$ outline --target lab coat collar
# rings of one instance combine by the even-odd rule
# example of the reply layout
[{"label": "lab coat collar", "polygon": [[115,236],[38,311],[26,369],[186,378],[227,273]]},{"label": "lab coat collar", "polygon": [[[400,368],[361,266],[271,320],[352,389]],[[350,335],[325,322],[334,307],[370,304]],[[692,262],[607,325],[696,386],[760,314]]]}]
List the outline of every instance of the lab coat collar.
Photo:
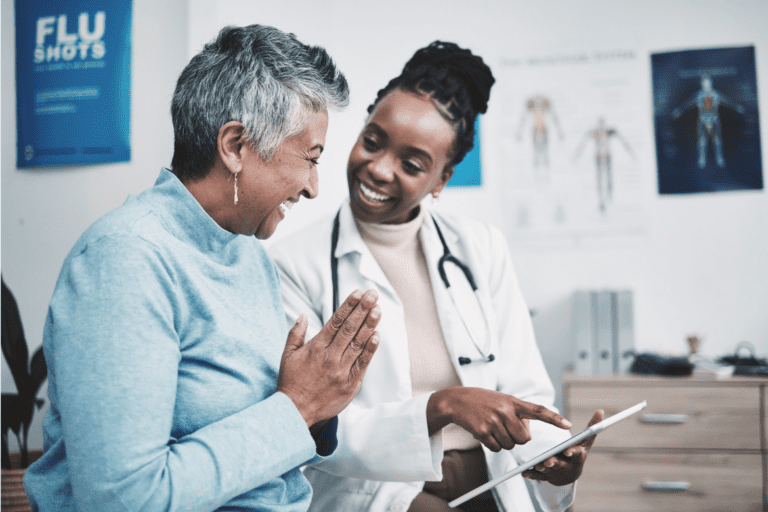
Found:
[{"label": "lab coat collar", "polygon": [[355,254],[359,255],[359,266],[358,270],[362,277],[374,282],[383,290],[389,293],[395,302],[400,303],[396,293],[359,233],[348,201],[344,201],[340,209],[339,222],[339,236],[337,246],[334,253],[340,262],[345,259],[352,259]]},{"label": "lab coat collar", "polygon": [[340,221],[338,243],[335,252],[335,256],[340,260],[351,253],[364,254],[368,250],[357,229],[350,205],[348,200],[342,203],[339,212],[339,223]]}]

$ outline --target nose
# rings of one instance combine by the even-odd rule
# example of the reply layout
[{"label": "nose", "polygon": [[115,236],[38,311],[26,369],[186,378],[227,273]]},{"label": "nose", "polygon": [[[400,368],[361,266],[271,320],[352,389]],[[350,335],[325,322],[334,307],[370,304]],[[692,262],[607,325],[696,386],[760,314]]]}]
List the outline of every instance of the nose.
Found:
[{"label": "nose", "polygon": [[380,182],[388,182],[393,180],[394,176],[394,171],[396,163],[393,157],[386,154],[382,154],[373,159],[369,165],[368,168],[371,175],[374,180]]},{"label": "nose", "polygon": [[317,167],[313,166],[308,175],[307,185],[303,191],[303,195],[309,199],[313,199],[318,196],[319,190],[319,183]]}]

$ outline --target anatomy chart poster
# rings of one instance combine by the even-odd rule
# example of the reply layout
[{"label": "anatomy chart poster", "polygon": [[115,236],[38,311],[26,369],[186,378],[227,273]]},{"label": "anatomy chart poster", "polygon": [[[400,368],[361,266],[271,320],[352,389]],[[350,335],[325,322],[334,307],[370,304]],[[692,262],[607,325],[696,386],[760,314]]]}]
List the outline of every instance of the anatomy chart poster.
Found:
[{"label": "anatomy chart poster", "polygon": [[659,194],[670,194],[725,191],[763,188],[754,47],[693,50],[652,54],[652,65],[655,129]]},{"label": "anatomy chart poster", "polygon": [[17,167],[88,164],[130,160],[130,112],[131,2],[127,0],[115,2],[107,0],[70,0],[66,2],[47,0],[16,0],[17,157]]},{"label": "anatomy chart poster", "polygon": [[493,92],[497,95],[498,157],[503,184],[500,191],[507,233],[514,247],[570,248],[629,237],[635,240],[646,232],[649,189],[653,193],[655,174],[643,160],[649,149],[648,113],[650,108],[647,74],[647,56],[631,48],[605,48],[504,56],[495,68],[498,80]]}]

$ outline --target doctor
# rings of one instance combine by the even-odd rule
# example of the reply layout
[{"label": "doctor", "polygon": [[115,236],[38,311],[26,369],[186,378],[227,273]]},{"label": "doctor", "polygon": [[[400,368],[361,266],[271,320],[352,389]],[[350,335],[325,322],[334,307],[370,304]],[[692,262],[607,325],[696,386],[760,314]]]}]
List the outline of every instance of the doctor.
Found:
[{"label": "doctor", "polygon": [[[347,163],[350,198],[334,216],[272,246],[270,253],[278,265],[288,320],[293,321],[303,312],[310,311],[308,336],[319,330],[335,309],[335,303],[355,288],[375,288],[379,293],[381,343],[355,400],[339,417],[339,448],[334,456],[304,470],[314,489],[311,511],[449,511],[447,503],[568,437],[571,424],[553,410],[554,391],[536,345],[527,306],[522,296],[504,238],[492,227],[428,210],[426,196],[437,198],[465,154],[472,148],[476,115],[485,112],[494,78],[482,59],[451,43],[436,42],[416,52],[402,73],[379,92]],[[544,510],[564,510],[574,499],[574,487],[594,438],[522,474],[533,481],[533,494]],[[524,479],[515,477],[462,505],[461,510],[534,511]],[[602,411],[597,411],[590,424],[602,420]]]}]

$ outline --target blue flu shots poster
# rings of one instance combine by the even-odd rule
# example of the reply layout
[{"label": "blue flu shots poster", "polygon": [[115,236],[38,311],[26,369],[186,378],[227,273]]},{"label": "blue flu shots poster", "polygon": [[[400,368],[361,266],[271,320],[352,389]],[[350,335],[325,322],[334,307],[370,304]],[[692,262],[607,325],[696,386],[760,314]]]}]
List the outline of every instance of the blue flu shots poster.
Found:
[{"label": "blue flu shots poster", "polygon": [[744,47],[692,50],[652,54],[652,62],[655,129],[659,194],[672,194],[763,189],[754,46]]},{"label": "blue flu shots poster", "polygon": [[71,0],[64,2],[45,0],[15,0],[16,34],[17,156],[17,167],[60,166],[130,161],[130,122],[131,2],[127,0],[116,2],[105,0]]}]

